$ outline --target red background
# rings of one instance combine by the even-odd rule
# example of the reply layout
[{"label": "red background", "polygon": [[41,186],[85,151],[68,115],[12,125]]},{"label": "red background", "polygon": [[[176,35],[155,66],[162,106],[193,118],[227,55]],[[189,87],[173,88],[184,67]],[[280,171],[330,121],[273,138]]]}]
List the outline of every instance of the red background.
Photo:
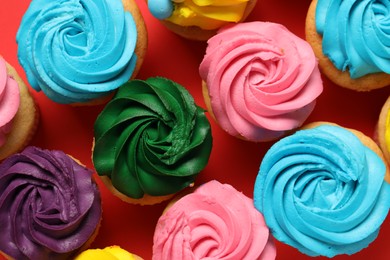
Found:
[{"label": "red background", "polygon": [[[198,67],[203,57],[206,45],[204,42],[193,42],[179,37],[169,31],[150,15],[143,0],[137,0],[147,26],[149,37],[148,51],[138,78],[143,79],[154,76],[168,77],[186,87],[199,105],[205,108],[201,92],[201,80],[198,73]],[[93,134],[93,124],[97,115],[102,110],[103,106],[87,107],[74,107],[57,104],[47,99],[43,94],[32,91],[39,104],[41,115],[40,128],[31,144],[44,148],[62,150],[72,155],[92,169],[91,150]],[[110,194],[100,181],[96,178],[101,189],[103,205],[103,217],[101,229],[92,247],[103,247],[111,245],[118,245],[147,259],[151,259],[153,233],[155,225],[166,203],[152,206],[138,206],[126,204]],[[242,141],[230,136],[222,130],[210,119],[214,141],[213,148],[209,163],[197,180],[198,184],[213,179],[233,185],[236,189],[251,197],[254,183],[262,157],[273,143],[262,143],[258,144]],[[336,86],[323,77],[325,90],[318,100],[317,106],[307,122],[320,120],[334,122],[350,128],[355,128],[372,137],[381,107],[390,93],[390,88],[385,88],[366,93],[359,93]],[[293,1],[287,0],[259,0],[255,9],[247,21],[270,21],[280,23],[299,36],[304,37],[305,17],[310,1],[306,0]],[[29,0],[6,1],[2,0],[0,6],[0,54],[17,69],[22,78],[26,79],[23,69],[18,63],[15,36],[21,19],[30,2]],[[352,256],[338,256],[334,259],[350,258],[355,259],[390,259],[390,248],[387,244],[390,237],[390,216],[382,227],[378,238],[367,248]],[[295,249],[277,242],[277,259],[310,259],[301,254]]]}]

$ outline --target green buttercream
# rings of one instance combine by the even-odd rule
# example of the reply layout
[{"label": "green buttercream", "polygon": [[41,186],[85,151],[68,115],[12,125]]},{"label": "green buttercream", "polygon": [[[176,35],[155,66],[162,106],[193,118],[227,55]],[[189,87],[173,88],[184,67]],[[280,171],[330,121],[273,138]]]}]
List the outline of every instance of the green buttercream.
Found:
[{"label": "green buttercream", "polygon": [[93,154],[93,161],[98,175],[108,176],[117,190],[132,198],[141,198],[145,193],[154,196],[160,196],[174,193],[190,185],[194,180],[199,172],[206,166],[211,152],[212,140],[210,125],[203,109],[197,106],[188,91],[180,85],[170,80],[163,78],[150,78],[145,81],[135,80],[129,82],[120,87],[113,99],[108,103],[96,120],[94,128],[95,144]]}]

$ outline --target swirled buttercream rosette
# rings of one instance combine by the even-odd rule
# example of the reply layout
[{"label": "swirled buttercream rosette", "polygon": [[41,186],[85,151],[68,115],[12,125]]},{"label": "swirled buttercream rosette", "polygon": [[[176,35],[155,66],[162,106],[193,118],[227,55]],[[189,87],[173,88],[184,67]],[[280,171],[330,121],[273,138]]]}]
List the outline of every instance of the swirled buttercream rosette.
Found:
[{"label": "swirled buttercream rosette", "polygon": [[154,233],[153,260],[168,259],[268,259],[275,259],[276,251],[272,237],[262,215],[254,208],[252,200],[236,190],[231,185],[222,184],[217,181],[211,181],[200,186],[192,193],[181,198],[168,207],[159,219]]},{"label": "swirled buttercream rosette", "polygon": [[359,91],[367,91],[387,86],[390,84],[390,66],[388,61],[390,58],[390,54],[388,50],[390,45],[390,7],[388,1],[377,1],[369,0],[365,1],[349,0],[340,1],[330,0],[313,0],[309,8],[306,19],[306,38],[313,47],[315,53],[319,60],[319,64],[323,73],[332,81],[340,86]]},{"label": "swirled buttercream rosette", "polygon": [[205,101],[220,126],[231,135],[243,138],[252,141],[267,141],[279,138],[294,129],[302,125],[314,108],[316,99],[323,90],[321,77],[313,51],[309,44],[289,31],[283,26],[278,24],[265,22],[250,22],[222,28],[219,33],[209,40],[204,58],[199,68],[200,74],[204,84],[204,91]]},{"label": "swirled buttercream rosette", "polygon": [[23,17],[17,34],[18,52],[19,61],[25,70],[30,84],[35,90],[42,91],[55,102],[68,104],[72,103],[90,103],[95,100],[103,99],[132,76],[139,58],[135,53],[137,41],[137,22],[129,11],[125,10],[121,0],[33,0]]},{"label": "swirled buttercream rosette", "polygon": [[158,202],[157,198],[165,198],[191,185],[198,174],[206,165],[210,156],[212,141],[210,125],[202,109],[195,104],[193,98],[181,85],[164,78],[150,78],[145,81],[133,80],[121,86],[112,100],[108,103],[95,122],[94,131],[95,140],[93,152],[93,162],[98,173],[109,187],[113,186],[113,192],[124,200],[132,203],[151,204]]},{"label": "swirled buttercream rosette", "polygon": [[262,161],[254,189],[254,200],[255,206],[263,215],[275,238],[311,256],[323,255],[329,257],[341,254],[353,254],[368,246],[377,236],[381,225],[388,214],[390,203],[390,186],[384,179],[387,170],[381,154],[377,154],[377,147],[373,141],[359,132],[352,132],[342,127],[331,125],[322,125],[309,129],[299,131],[293,135],[284,138],[271,147]]},{"label": "swirled buttercream rosette", "polygon": [[6,159],[0,166],[0,221],[1,225],[0,240],[0,251],[14,259],[68,259],[84,246],[88,246],[96,233],[101,219],[101,204],[100,195],[96,184],[92,178],[92,171],[82,166],[61,151],[54,151],[44,150],[34,147],[28,147],[22,152]]}]

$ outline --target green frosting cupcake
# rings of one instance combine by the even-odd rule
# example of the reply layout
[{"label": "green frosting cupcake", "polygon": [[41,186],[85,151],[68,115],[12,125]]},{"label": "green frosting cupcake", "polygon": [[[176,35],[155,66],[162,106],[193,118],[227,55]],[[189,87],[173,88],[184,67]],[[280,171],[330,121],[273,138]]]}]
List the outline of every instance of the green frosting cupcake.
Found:
[{"label": "green frosting cupcake", "polygon": [[95,122],[94,131],[95,143],[93,153],[93,162],[97,172],[101,176],[106,176],[110,178],[113,186],[119,191],[125,195],[135,199],[141,198],[146,194],[153,196],[161,196],[175,193],[191,185],[198,174],[206,165],[209,159],[212,145],[212,139],[210,125],[203,109],[195,104],[193,98],[184,87],[170,80],[163,78],[150,78],[145,81],[139,80],[132,80],[120,87],[113,99],[108,103]]}]

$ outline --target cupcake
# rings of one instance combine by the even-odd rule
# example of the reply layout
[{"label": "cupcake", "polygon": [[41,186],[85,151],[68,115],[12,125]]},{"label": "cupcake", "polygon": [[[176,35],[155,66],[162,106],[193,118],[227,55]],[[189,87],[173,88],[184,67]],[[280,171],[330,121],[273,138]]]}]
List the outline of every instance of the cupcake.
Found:
[{"label": "cupcake", "polygon": [[112,192],[126,202],[138,204],[154,204],[170,198],[177,192],[187,187],[192,186],[196,177],[206,165],[210,155],[212,144],[210,125],[203,110],[195,104],[191,95],[180,85],[170,80],[163,78],[150,78],[145,81],[139,80],[133,80],[121,86],[115,96],[105,107],[96,120],[94,127],[93,163],[99,176]]},{"label": "cupcake", "polygon": [[83,252],[74,259],[76,260],[142,260],[142,258],[125,250],[118,246],[110,246],[103,249],[90,249]]},{"label": "cupcake", "polygon": [[388,20],[389,16],[387,3],[380,1],[343,1],[321,0],[313,0],[308,11],[306,21],[306,38],[313,48],[315,53],[319,60],[319,65],[323,73],[332,81],[339,86],[358,91],[367,91],[379,88],[384,87],[390,84],[390,65],[388,61],[390,57],[388,49],[390,37],[389,38]]},{"label": "cupcake", "polygon": [[[390,108],[390,98],[389,96],[382,107],[379,117],[376,130],[376,140],[383,153],[387,163],[390,163],[390,112],[389,114]],[[390,178],[389,181],[390,183]]]},{"label": "cupcake", "polygon": [[381,226],[388,213],[390,205],[390,185],[384,179],[389,177],[389,172],[380,150],[373,140],[359,131],[347,129],[336,125],[316,122],[311,124],[304,129],[282,139],[273,145],[263,158],[254,188],[254,205],[264,216],[266,222],[276,239],[289,245],[310,256],[321,256],[331,257],[342,254],[353,254],[368,246],[377,236]]},{"label": "cupcake", "polygon": [[87,248],[97,234],[102,212],[100,194],[97,186],[92,177],[92,171],[86,168],[64,153],[56,150],[51,151],[33,147],[28,147],[20,153],[10,156],[0,164],[0,221],[1,225],[0,240],[0,252],[8,258],[15,259],[68,259],[79,251]]},{"label": "cupcake", "polygon": [[203,90],[205,102],[208,109],[213,115],[218,124],[230,135],[254,142],[272,141],[281,137],[301,126],[315,107],[316,99],[321,93],[323,89],[321,77],[313,51],[309,44],[289,31],[283,25],[267,22],[249,22],[225,27],[216,35],[209,40],[204,58],[200,65],[199,70],[203,83]]},{"label": "cupcake", "polygon": [[30,94],[28,88],[13,67],[9,64],[0,55],[0,137],[0,161],[1,161],[10,155],[22,150],[29,143],[36,131],[39,121],[39,111],[35,103],[34,99]]},{"label": "cupcake", "polygon": [[19,62],[23,66],[30,84],[36,91],[41,91],[52,101],[63,104],[86,105],[92,105],[106,102],[114,91],[125,82],[137,75],[144,58],[147,46],[147,34],[144,22],[136,3],[131,0],[100,0],[93,1],[79,0],[33,0],[24,15],[17,33],[18,53]]},{"label": "cupcake", "polygon": [[261,214],[254,208],[252,200],[228,184],[222,184],[214,180],[200,186],[193,192],[179,199],[170,205],[159,219],[155,231],[153,241],[153,260],[167,259],[275,259],[276,251],[272,238]]},{"label": "cupcake", "polygon": [[228,24],[237,23],[244,21],[256,5],[257,0],[231,0],[209,1],[183,0],[167,0],[163,1],[155,0],[147,0],[149,10],[154,17],[162,21],[163,24],[172,31],[185,38],[194,40],[205,41],[215,34],[216,34],[218,29]]}]

